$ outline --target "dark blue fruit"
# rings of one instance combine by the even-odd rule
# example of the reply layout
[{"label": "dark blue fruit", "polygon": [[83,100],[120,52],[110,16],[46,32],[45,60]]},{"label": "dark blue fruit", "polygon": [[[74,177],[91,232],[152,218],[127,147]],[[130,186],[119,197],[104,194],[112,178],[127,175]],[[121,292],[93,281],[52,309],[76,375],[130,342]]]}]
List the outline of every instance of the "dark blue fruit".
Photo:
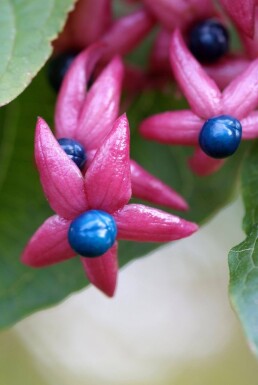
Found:
[{"label": "dark blue fruit", "polygon": [[237,149],[241,141],[242,131],[242,127],[240,122],[235,118],[229,115],[221,115],[216,117],[209,119],[205,122],[201,130],[199,137],[199,143],[201,148],[205,153],[211,157],[216,158],[225,158],[233,154]]},{"label": "dark blue fruit", "polygon": [[189,33],[189,48],[190,50],[196,58],[198,60],[203,63],[214,63],[229,51],[229,34],[226,28],[220,22],[211,19],[203,21],[194,26]]},{"label": "dark blue fruit", "polygon": [[86,161],[86,152],[83,146],[77,141],[72,139],[66,138],[60,138],[62,139],[58,139],[58,142],[62,148],[69,157],[70,159],[74,161],[79,168],[79,169],[83,169],[84,166]]},{"label": "dark blue fruit", "polygon": [[89,210],[79,216],[71,223],[68,234],[68,240],[72,249],[80,255],[86,257],[95,257],[100,256],[110,249],[116,240],[117,232],[117,227],[114,218],[109,214],[100,210]]},{"label": "dark blue fruit", "polygon": [[48,66],[48,78],[51,85],[56,92],[58,92],[60,88],[65,75],[76,56],[77,56],[78,52],[66,52],[58,55],[51,59]]}]

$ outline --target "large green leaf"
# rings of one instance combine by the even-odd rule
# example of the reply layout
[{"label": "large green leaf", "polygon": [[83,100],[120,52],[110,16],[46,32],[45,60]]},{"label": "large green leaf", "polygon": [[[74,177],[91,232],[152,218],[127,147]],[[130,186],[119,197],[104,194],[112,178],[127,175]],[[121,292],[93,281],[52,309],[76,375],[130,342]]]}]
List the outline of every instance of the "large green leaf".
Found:
[{"label": "large green leaf", "polygon": [[258,355],[258,241],[258,171],[258,142],[254,143],[243,164],[242,177],[242,191],[245,208],[245,215],[243,225],[247,238],[241,243],[232,249],[229,254],[230,284],[230,295],[232,303],[239,317],[252,349]]},{"label": "large green leaf", "polygon": [[[6,327],[32,312],[60,301],[70,293],[83,287],[88,284],[78,258],[48,268],[37,270],[22,265],[19,260],[22,250],[29,238],[50,212],[42,193],[33,159],[33,134],[37,114],[42,116],[51,124],[53,117],[54,97],[45,80],[44,73],[41,73],[21,96],[0,111],[0,159],[1,163],[0,176],[0,327]],[[193,176],[187,167],[186,159],[189,149],[185,150],[143,141],[137,133],[137,125],[143,117],[162,109],[183,107],[182,102],[173,101],[170,96],[163,96],[153,93],[145,93],[137,99],[128,112],[129,119],[132,127],[132,155],[149,170],[180,191],[188,200],[192,208],[186,216],[199,222],[203,221],[229,200],[236,185],[238,170],[242,155],[241,151],[230,159],[222,170],[209,178],[200,178]],[[121,266],[133,259],[143,255],[159,246],[155,244],[148,244],[128,242],[121,242],[119,249],[119,258]]]},{"label": "large green leaf", "polygon": [[64,23],[67,13],[72,7],[74,0],[0,0],[0,30],[1,50],[0,73],[0,106],[6,104],[12,100],[23,91],[44,64],[50,55],[52,50],[50,43],[61,29]]},{"label": "large green leaf", "polygon": [[242,178],[242,192],[245,208],[245,215],[243,223],[244,230],[248,234],[251,232],[252,228],[258,221],[258,166],[258,142],[255,142],[251,148],[247,156],[243,165]]},{"label": "large green leaf", "polygon": [[230,278],[230,294],[232,303],[239,317],[251,347],[254,352],[258,355],[258,225],[255,225],[250,233],[244,241],[230,251],[229,256]]}]

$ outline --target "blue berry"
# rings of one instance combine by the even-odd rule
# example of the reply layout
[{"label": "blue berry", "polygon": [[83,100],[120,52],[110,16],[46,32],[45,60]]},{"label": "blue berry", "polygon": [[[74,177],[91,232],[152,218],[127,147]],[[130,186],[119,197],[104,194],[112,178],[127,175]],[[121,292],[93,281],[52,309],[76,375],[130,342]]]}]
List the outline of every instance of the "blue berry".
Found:
[{"label": "blue berry", "polygon": [[221,115],[216,117],[209,119],[205,122],[200,133],[199,138],[199,143],[201,148],[205,153],[211,157],[216,158],[225,158],[233,154],[237,149],[241,141],[242,131],[242,127],[240,122],[235,118],[229,115]]},{"label": "blue berry", "polygon": [[203,63],[214,63],[229,51],[229,35],[227,29],[219,22],[215,20],[206,20],[199,23],[193,27],[189,34],[189,49],[198,60]]},{"label": "blue berry", "polygon": [[[56,92],[58,92],[60,88],[64,78],[66,74],[74,59],[75,59],[79,52],[66,52],[58,55],[51,59],[48,66],[48,78],[51,85]],[[87,90],[89,90],[93,84],[95,80],[94,74],[92,74],[87,83]]]},{"label": "blue berry", "polygon": [[68,240],[72,249],[82,256],[87,257],[95,257],[103,255],[114,244],[117,234],[117,227],[114,218],[109,214],[100,210],[90,210],[80,215],[71,223],[68,234]]},{"label": "blue berry", "polygon": [[84,167],[86,160],[86,153],[84,147],[77,141],[72,139],[66,138],[60,138],[62,139],[58,139],[58,142],[62,148],[69,157],[72,161],[73,160],[76,165],[81,169]]},{"label": "blue berry", "polygon": [[56,56],[51,60],[50,61],[48,67],[48,78],[51,85],[56,92],[58,92],[60,88],[65,75],[76,56],[77,56],[78,52],[66,52],[60,54]]}]

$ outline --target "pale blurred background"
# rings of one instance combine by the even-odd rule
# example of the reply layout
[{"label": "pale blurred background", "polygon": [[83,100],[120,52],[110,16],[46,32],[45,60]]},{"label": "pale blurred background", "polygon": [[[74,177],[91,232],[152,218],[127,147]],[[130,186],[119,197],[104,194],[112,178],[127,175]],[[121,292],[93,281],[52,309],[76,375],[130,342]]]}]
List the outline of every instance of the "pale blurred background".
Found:
[{"label": "pale blurred background", "polygon": [[93,288],[89,288],[72,296],[58,306],[35,314],[22,321],[10,330],[0,334],[0,385],[178,385],[258,385],[258,363],[249,351],[238,322],[229,304],[227,293],[228,278],[227,255],[229,249],[244,238],[240,225],[243,214],[241,202],[237,201],[222,211],[193,237],[166,246],[140,260],[133,262],[120,272],[118,289],[115,299],[109,300]]}]

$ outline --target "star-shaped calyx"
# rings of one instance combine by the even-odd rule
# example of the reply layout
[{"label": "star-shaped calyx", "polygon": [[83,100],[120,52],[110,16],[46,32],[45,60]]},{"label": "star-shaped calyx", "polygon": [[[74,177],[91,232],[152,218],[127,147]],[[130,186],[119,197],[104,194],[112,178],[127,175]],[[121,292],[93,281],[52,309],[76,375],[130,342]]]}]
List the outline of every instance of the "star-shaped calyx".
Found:
[{"label": "star-shaped calyx", "polygon": [[[171,38],[171,32],[174,32],[177,27],[180,30],[188,46],[197,59],[203,64],[206,71],[221,89],[228,85],[233,79],[244,71],[250,62],[249,58],[243,52],[235,53],[230,48],[230,40],[231,30],[229,27],[229,20],[225,18],[224,14],[219,8],[214,6],[214,2],[209,0],[204,2],[197,0],[182,2],[171,0],[162,0],[162,2],[156,3],[151,0],[145,0],[146,5],[156,16],[159,20],[162,26],[161,30],[157,35],[151,54],[150,61],[150,71],[151,75],[160,78],[167,84],[167,77],[170,73],[169,53],[169,49]],[[250,51],[257,51],[255,43],[249,38]],[[235,2],[229,1],[230,4],[234,7]]]},{"label": "star-shaped calyx", "polygon": [[[176,30],[172,37],[170,49],[170,57],[173,73],[182,91],[189,103],[191,110],[185,110],[173,112],[166,112],[152,116],[143,121],[140,128],[141,134],[146,138],[169,144],[192,145],[196,147],[195,153],[189,162],[193,171],[200,175],[207,175],[219,169],[223,163],[225,159],[216,159],[217,155],[212,158],[203,145],[201,134],[205,128],[206,138],[216,146],[219,142],[225,144],[225,139],[232,144],[231,140],[232,136],[239,142],[237,131],[241,125],[240,139],[252,139],[258,137],[258,112],[254,111],[258,104],[258,60],[253,61],[244,72],[235,79],[221,92],[214,81],[209,77],[187,48],[180,32]],[[210,125],[214,124],[214,119],[218,121],[215,137]],[[220,123],[224,119],[223,131]],[[220,154],[219,158],[224,157]]]},{"label": "star-shaped calyx", "polygon": [[80,252],[83,266],[90,281],[107,295],[112,296],[115,290],[117,275],[117,240],[122,239],[140,241],[162,242],[179,239],[188,236],[197,230],[197,225],[161,211],[139,204],[128,204],[131,194],[131,177],[129,151],[129,127],[127,117],[123,115],[116,120],[111,129],[96,152],[85,174],[82,174],[78,167],[62,149],[47,124],[42,118],[38,118],[35,139],[35,158],[43,189],[51,207],[57,213],[45,221],[32,237],[25,248],[22,258],[22,262],[33,267],[42,267],[66,260],[73,257]]}]

